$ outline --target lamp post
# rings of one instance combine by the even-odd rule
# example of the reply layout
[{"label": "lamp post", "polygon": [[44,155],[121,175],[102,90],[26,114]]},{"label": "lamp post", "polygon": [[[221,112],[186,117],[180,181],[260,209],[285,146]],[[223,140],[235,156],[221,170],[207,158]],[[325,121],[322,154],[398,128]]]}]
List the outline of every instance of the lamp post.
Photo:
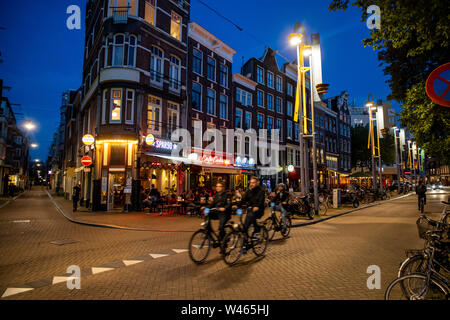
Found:
[{"label": "lamp post", "polygon": [[397,178],[399,184],[400,181],[400,171],[399,162],[398,149],[397,136],[397,132],[398,128],[396,127],[392,127],[393,131],[394,131],[394,135],[395,151],[395,157],[397,173]]},{"label": "lamp post", "polygon": [[303,59],[301,55],[301,40],[304,35],[296,31],[300,28],[300,23],[297,22],[294,27],[294,33],[290,34],[288,38],[291,44],[296,46],[297,50],[297,82],[295,106],[294,119],[295,122],[299,122],[299,137],[300,141],[299,145],[300,159],[300,171],[301,187],[301,191],[302,195],[306,195],[305,177],[304,162],[304,156],[303,133],[303,118],[302,111],[300,107],[300,100],[299,96],[300,94],[301,72],[301,68],[303,65]]},{"label": "lamp post", "polygon": [[373,183],[372,188],[375,193],[377,189],[377,181],[375,157],[380,159],[380,170],[381,168],[381,161],[379,144],[379,140],[378,129],[377,132],[377,147],[375,144],[375,134],[373,122],[377,120],[373,116],[373,111],[377,111],[377,107],[373,101],[373,96],[369,93],[369,100],[366,104],[369,110],[369,121],[370,119],[368,142],[368,149],[371,149],[372,171]]}]

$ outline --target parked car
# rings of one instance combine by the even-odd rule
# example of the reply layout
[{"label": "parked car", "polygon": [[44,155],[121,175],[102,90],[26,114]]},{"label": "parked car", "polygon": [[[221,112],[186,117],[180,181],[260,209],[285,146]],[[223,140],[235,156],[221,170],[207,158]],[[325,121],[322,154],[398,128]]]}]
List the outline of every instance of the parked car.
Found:
[{"label": "parked car", "polygon": [[443,183],[440,182],[432,184],[432,190],[438,190],[436,189],[441,190],[443,189],[443,188],[442,184]]}]

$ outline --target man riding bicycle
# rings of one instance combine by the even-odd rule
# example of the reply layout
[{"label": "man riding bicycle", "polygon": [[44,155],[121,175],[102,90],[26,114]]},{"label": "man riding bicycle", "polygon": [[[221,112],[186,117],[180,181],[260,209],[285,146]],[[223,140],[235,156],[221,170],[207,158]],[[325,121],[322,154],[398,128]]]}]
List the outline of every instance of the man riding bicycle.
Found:
[{"label": "man riding bicycle", "polygon": [[216,193],[214,196],[213,201],[209,208],[214,208],[218,209],[219,227],[219,240],[221,241],[225,235],[225,231],[224,228],[226,224],[231,217],[231,208],[232,202],[231,195],[226,191],[222,182],[218,182],[216,185]]},{"label": "man riding bicycle", "polygon": [[416,193],[418,196],[418,206],[419,210],[421,209],[420,204],[421,199],[423,198],[424,202],[424,206],[426,203],[426,192],[427,190],[426,185],[425,185],[423,180],[421,179],[420,178],[419,184],[416,188]]},{"label": "man riding bicycle", "polygon": [[281,216],[283,225],[283,229],[287,228],[286,227],[286,220],[287,210],[286,210],[288,199],[289,201],[289,194],[286,190],[285,185],[281,182],[278,186],[275,197],[272,201],[276,204],[275,205],[273,209],[281,212]]},{"label": "man riding bicycle", "polygon": [[256,220],[260,218],[264,215],[265,203],[265,192],[259,181],[258,177],[251,177],[250,182],[249,190],[247,190],[241,200],[241,202],[252,208],[251,212],[248,212],[244,223],[244,229],[247,234],[247,232],[249,227],[253,224],[257,233],[259,230]]}]

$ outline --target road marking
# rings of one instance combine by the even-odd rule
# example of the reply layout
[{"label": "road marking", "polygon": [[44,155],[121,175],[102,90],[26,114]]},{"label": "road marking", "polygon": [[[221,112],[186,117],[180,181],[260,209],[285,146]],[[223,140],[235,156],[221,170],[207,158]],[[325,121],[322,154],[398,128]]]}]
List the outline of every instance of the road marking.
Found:
[{"label": "road marking", "polygon": [[29,291],[34,290],[33,288],[7,288],[3,295],[2,294],[2,298],[17,294]]},{"label": "road marking", "polygon": [[180,253],[188,251],[187,249],[171,249],[176,253]]},{"label": "road marking", "polygon": [[96,274],[109,271],[115,270],[115,268],[107,268],[95,267],[90,268],[92,269],[92,274]]},{"label": "road marking", "polygon": [[151,257],[155,259],[163,257],[168,256],[168,254],[149,254]]},{"label": "road marking", "polygon": [[124,262],[125,266],[128,266],[136,264],[143,262],[143,260],[123,260],[123,264]]},{"label": "road marking", "polygon": [[52,285],[64,282],[65,282],[71,277],[61,276],[54,276],[52,281]]},{"label": "road marking", "polygon": [[15,220],[11,222],[18,223],[28,223],[32,220]]}]

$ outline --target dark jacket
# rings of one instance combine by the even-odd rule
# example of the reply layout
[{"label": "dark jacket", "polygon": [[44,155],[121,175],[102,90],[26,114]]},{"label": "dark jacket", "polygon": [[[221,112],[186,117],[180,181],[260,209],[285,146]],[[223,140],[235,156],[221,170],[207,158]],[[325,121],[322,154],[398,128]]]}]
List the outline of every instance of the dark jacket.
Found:
[{"label": "dark jacket", "polygon": [[427,189],[425,185],[426,184],[419,184],[416,188],[416,194],[421,195],[419,196],[424,196],[426,193]]},{"label": "dark jacket", "polygon": [[258,207],[260,211],[264,212],[265,204],[265,192],[261,185],[257,186],[252,189],[247,190],[241,200],[241,204],[245,204],[249,207]]},{"label": "dark jacket", "polygon": [[232,199],[230,194],[228,192],[224,191],[220,193],[216,193],[213,199],[213,203],[208,207],[213,208],[217,208],[217,209],[221,208],[225,208],[225,213],[230,213],[232,203]]},{"label": "dark jacket", "polygon": [[80,198],[80,194],[81,190],[79,186],[75,186],[73,189],[73,197],[74,199],[78,199]]},{"label": "dark jacket", "polygon": [[289,193],[287,191],[283,190],[284,191],[277,191],[276,195],[274,199],[274,201],[277,205],[281,205],[280,204],[284,207],[288,204],[282,204],[283,202],[287,202],[289,198]]},{"label": "dark jacket", "polygon": [[160,195],[159,191],[155,188],[153,188],[150,190],[149,197],[153,200],[159,200],[161,196]]}]

